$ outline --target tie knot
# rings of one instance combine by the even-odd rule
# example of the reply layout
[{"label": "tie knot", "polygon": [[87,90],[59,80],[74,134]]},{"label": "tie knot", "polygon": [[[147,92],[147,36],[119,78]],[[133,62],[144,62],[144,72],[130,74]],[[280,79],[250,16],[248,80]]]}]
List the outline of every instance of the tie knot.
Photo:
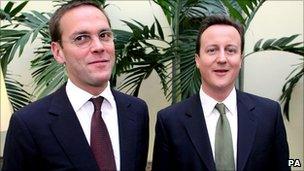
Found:
[{"label": "tie knot", "polygon": [[94,111],[97,111],[101,109],[101,106],[104,99],[102,96],[98,96],[97,98],[92,98],[88,101],[91,101],[93,103],[94,107]]},{"label": "tie knot", "polygon": [[219,112],[221,115],[224,114],[225,114],[225,105],[222,103],[217,103],[215,107]]}]

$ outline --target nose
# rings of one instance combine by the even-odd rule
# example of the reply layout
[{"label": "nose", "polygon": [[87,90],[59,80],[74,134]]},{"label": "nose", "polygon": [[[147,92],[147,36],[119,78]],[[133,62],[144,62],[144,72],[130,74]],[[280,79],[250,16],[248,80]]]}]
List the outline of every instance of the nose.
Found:
[{"label": "nose", "polygon": [[220,63],[226,63],[227,61],[227,57],[226,56],[224,48],[223,50],[220,50],[217,58],[217,62]]},{"label": "nose", "polygon": [[98,37],[94,37],[93,39],[92,37],[91,47],[91,51],[96,53],[104,51],[104,46],[102,42],[100,41]]}]

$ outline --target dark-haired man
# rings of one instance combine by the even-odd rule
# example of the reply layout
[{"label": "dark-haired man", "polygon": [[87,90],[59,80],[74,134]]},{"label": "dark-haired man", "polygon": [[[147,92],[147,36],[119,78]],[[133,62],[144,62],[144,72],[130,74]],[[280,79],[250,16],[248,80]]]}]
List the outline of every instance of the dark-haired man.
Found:
[{"label": "dark-haired man", "polygon": [[152,169],[155,171],[166,171],[170,170],[179,171],[231,171],[235,170],[240,171],[268,171],[291,170],[288,166],[288,161],[289,153],[285,130],[281,113],[280,105],[275,101],[236,90],[234,84],[240,70],[242,61],[242,55],[244,48],[244,34],[242,26],[226,17],[215,15],[206,18],[197,38],[195,60],[197,67],[200,71],[202,83],[199,93],[179,103],[165,109],[161,110],[158,114],[156,126],[156,133]]},{"label": "dark-haired man", "polygon": [[111,171],[115,170],[128,171],[144,171],[147,159],[149,131],[148,124],[148,110],[145,102],[137,98],[120,93],[110,88],[109,81],[115,60],[115,49],[109,19],[101,7],[91,1],[70,1],[55,12],[50,21],[50,31],[52,40],[51,49],[54,57],[57,62],[65,65],[68,77],[67,83],[54,93],[25,107],[13,114],[7,134],[4,155],[3,171],[45,171],[49,170],[94,171]]}]

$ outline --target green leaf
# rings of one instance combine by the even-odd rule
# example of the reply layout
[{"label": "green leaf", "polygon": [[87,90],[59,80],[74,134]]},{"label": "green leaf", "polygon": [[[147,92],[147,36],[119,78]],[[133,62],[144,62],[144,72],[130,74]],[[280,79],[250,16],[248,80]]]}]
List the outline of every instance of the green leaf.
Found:
[{"label": "green leaf", "polygon": [[279,46],[286,46],[288,43],[292,42],[295,38],[299,36],[299,34],[294,34],[296,35],[293,35],[289,37],[283,37],[280,42],[281,43],[276,43],[278,47]]},{"label": "green leaf", "polygon": [[242,25],[245,25],[245,20],[238,10],[232,6],[230,2],[227,0],[222,0],[220,1],[224,3],[223,4],[227,7],[230,14],[230,17],[234,19],[239,21]]},{"label": "green leaf", "polygon": [[271,44],[277,39],[267,39],[269,40],[265,40],[267,41],[263,43],[262,48],[262,49],[266,49],[271,46]]},{"label": "green leaf", "polygon": [[23,89],[23,85],[17,81],[11,78],[12,76],[11,74],[7,74],[5,78],[5,85],[9,99],[13,107],[13,110],[16,111],[30,103],[31,101],[30,102],[31,95]]},{"label": "green leaf", "polygon": [[[303,69],[304,64],[303,62],[299,65],[302,67],[298,68],[295,68],[292,72],[292,73],[298,71],[294,76],[291,75],[286,78],[288,79],[287,81],[284,85],[282,89],[282,95],[280,96],[280,100],[283,104],[283,111],[288,121],[289,121],[289,106],[291,98],[292,93],[294,88],[301,78],[303,78],[304,72],[304,67]],[[302,55],[302,59],[303,61],[303,57]]]},{"label": "green leaf", "polygon": [[35,15],[33,16],[36,16],[36,18],[39,18],[41,24],[42,23],[47,23],[49,20],[49,18],[45,17],[43,14],[43,13],[38,12],[34,10],[34,11],[31,12]]},{"label": "green leaf", "polygon": [[28,2],[29,1],[25,1],[23,2],[15,8],[10,12],[10,16],[12,17],[16,15],[18,13],[25,7]]},{"label": "green leaf", "polygon": [[159,35],[162,40],[164,40],[164,34],[161,26],[158,20],[156,20],[158,19],[154,17],[155,19],[156,24],[158,32]]},{"label": "green leaf", "polygon": [[[1,9],[0,10],[0,19],[3,20],[8,20],[11,24],[12,22],[12,20],[9,14],[5,12]],[[4,25],[5,26],[1,25],[1,29],[2,28],[8,27]]]},{"label": "green leaf", "polygon": [[155,24],[152,24],[151,28],[150,29],[150,34],[152,37],[156,37],[155,32]]},{"label": "green leaf", "polygon": [[29,33],[25,34],[22,38],[21,36],[21,39],[18,40],[15,46],[17,47],[20,46],[19,51],[19,55],[20,57],[22,53],[24,49],[24,48],[28,41],[31,35],[31,33]]},{"label": "green leaf", "polygon": [[254,49],[255,52],[260,50],[260,46],[263,40],[264,39],[261,39],[255,44]]},{"label": "green leaf", "polygon": [[246,55],[244,56],[247,56],[255,52],[266,50],[272,50],[289,52],[294,53],[300,55],[304,55],[304,44],[303,42],[299,42],[291,43],[294,39],[300,35],[296,34],[288,37],[284,37],[277,39],[270,39],[266,40],[263,44],[263,39],[261,39],[255,44],[253,52]]},{"label": "green leaf", "polygon": [[6,13],[10,13],[11,10],[14,4],[13,2],[9,1],[6,5],[3,11]]},{"label": "green leaf", "polygon": [[[248,4],[247,2],[249,1],[243,0],[237,0],[238,5],[240,6],[244,13],[248,16],[250,15],[250,13],[247,8],[247,4]],[[251,3],[249,3],[249,5],[250,7]]]}]

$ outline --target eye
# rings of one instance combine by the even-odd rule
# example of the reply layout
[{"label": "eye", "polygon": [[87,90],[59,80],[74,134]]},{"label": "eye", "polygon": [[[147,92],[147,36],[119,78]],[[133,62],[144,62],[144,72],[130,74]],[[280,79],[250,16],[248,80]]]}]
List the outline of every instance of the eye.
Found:
[{"label": "eye", "polygon": [[80,45],[85,43],[90,42],[91,38],[89,35],[83,34],[81,35],[74,36],[76,37],[73,39],[73,42],[78,45]]},{"label": "eye", "polygon": [[233,47],[227,47],[226,50],[227,54],[231,54],[230,55],[237,53],[237,48]]},{"label": "eye", "polygon": [[100,31],[99,38],[100,40],[105,41],[109,41],[113,40],[113,33],[110,31],[102,31],[101,33]]},{"label": "eye", "polygon": [[212,55],[216,53],[216,48],[212,47],[210,49],[209,47],[206,51],[207,54]]}]

